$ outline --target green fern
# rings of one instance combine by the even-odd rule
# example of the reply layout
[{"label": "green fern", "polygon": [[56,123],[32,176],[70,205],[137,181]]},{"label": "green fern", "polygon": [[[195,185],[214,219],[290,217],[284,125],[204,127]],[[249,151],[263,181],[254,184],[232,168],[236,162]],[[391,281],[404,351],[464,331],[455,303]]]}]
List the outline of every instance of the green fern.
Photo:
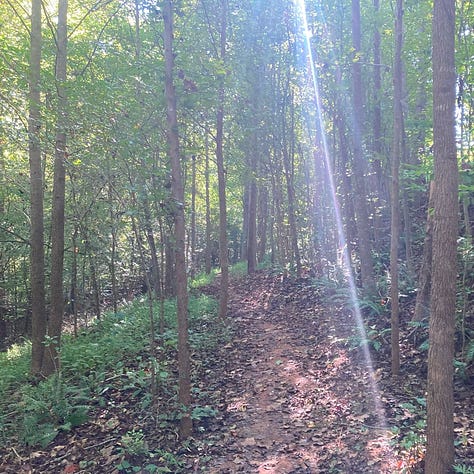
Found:
[{"label": "green fern", "polygon": [[474,340],[471,340],[467,347],[466,353],[465,360],[467,364],[471,363],[474,359]]},{"label": "green fern", "polygon": [[453,466],[453,468],[455,473],[464,474],[474,474],[474,468],[464,464],[457,464]]},{"label": "green fern", "polygon": [[31,446],[40,445],[43,449],[54,439],[61,430],[66,431],[87,421],[89,409],[88,398],[83,390],[69,386],[57,375],[34,386],[23,386],[21,401],[19,406],[23,413],[23,418],[20,436],[24,443]]}]

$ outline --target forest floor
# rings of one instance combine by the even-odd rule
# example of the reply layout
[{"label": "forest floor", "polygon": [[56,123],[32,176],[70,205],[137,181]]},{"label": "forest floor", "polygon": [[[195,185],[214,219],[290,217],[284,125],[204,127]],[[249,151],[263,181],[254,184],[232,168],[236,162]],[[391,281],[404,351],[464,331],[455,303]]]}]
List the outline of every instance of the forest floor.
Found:
[{"label": "forest floor", "polygon": [[[376,357],[371,367],[358,343],[357,324],[351,312],[341,306],[328,304],[309,278],[296,279],[260,271],[253,276],[232,279],[228,315],[230,333],[213,350],[192,353],[195,374],[194,395],[200,408],[195,417],[196,435],[184,444],[177,441],[175,422],[152,415],[152,410],[140,408],[138,391],[114,388],[110,382],[101,405],[95,408],[93,418],[88,423],[61,434],[45,450],[30,449],[28,456],[16,450],[0,463],[0,473],[60,473],[181,472],[285,474],[350,473],[370,474],[419,473],[423,470],[424,428],[425,354],[418,351],[407,335],[402,338],[402,375],[395,380],[391,378],[387,340],[372,354]],[[457,462],[467,468],[474,465],[474,398],[471,387],[456,383],[456,404]],[[164,392],[160,399],[160,411],[164,411],[174,394]],[[214,296],[218,296],[218,283],[199,290]],[[379,327],[387,327],[387,321],[383,315]]]},{"label": "forest floor", "polygon": [[212,440],[207,471],[218,473],[362,473],[417,472],[422,455],[422,442],[413,431],[411,442],[401,450],[397,442],[397,433],[390,429],[389,421],[383,414],[385,406],[399,406],[392,413],[399,425],[407,421],[413,424],[421,413],[415,406],[403,407],[403,402],[413,399],[413,389],[423,395],[423,380],[410,378],[406,383],[399,380],[378,385],[383,370],[372,371],[360,348],[349,347],[351,339],[357,347],[356,322],[350,312],[326,307],[309,279],[294,280],[264,273],[233,282],[230,293],[229,316],[234,326],[234,338],[222,351],[221,362],[209,375],[208,384],[222,414]]}]

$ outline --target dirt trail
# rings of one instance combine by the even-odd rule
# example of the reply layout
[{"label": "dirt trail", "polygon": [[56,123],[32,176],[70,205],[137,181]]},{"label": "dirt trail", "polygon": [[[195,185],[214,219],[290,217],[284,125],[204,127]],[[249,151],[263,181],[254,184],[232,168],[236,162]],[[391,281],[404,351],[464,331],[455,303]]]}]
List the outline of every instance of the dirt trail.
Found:
[{"label": "dirt trail", "polygon": [[283,280],[280,276],[258,275],[253,278],[232,282],[229,316],[235,329],[233,341],[223,348],[221,367],[217,367],[208,380],[210,390],[219,401],[219,407],[222,417],[217,420],[209,440],[209,461],[204,471],[212,473],[274,473],[278,474],[303,473],[395,473],[397,462],[388,445],[387,433],[373,414],[367,372],[357,360],[352,360],[343,338],[350,333],[353,322],[349,318],[341,321],[341,315],[332,316],[324,312],[313,287],[305,279],[298,282]]}]

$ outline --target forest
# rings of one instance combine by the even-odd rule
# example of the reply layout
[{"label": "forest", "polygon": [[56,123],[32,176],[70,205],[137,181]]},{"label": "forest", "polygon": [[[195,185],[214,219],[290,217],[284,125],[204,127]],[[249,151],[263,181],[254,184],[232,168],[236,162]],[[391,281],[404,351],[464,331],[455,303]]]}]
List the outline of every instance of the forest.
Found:
[{"label": "forest", "polygon": [[11,473],[367,473],[474,474],[474,71],[474,3],[466,0],[2,0],[0,8],[0,472]]}]

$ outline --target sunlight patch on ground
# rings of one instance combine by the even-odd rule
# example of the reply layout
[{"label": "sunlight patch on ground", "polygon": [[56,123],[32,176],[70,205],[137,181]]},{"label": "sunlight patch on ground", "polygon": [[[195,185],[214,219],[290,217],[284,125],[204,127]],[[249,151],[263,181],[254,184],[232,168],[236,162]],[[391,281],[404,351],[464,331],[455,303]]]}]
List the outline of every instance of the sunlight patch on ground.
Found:
[{"label": "sunlight patch on ground", "polygon": [[232,412],[246,411],[248,405],[248,401],[247,397],[243,397],[245,398],[235,400],[227,406],[227,411]]}]

